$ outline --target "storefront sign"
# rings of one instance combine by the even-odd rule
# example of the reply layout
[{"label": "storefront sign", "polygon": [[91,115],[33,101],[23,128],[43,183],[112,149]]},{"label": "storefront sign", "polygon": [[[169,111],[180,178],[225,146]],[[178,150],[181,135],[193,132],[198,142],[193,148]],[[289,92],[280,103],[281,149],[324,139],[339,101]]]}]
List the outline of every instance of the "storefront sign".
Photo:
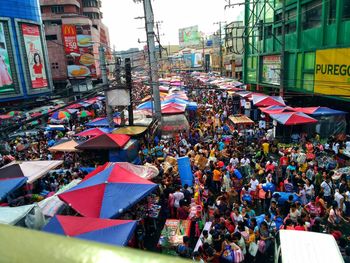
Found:
[{"label": "storefront sign", "polygon": [[280,85],[280,75],[281,63],[280,56],[270,55],[272,56],[264,56],[263,59],[262,79],[262,82],[269,84],[276,85]]},{"label": "storefront sign", "polygon": [[45,60],[43,51],[43,47],[41,39],[40,28],[38,25],[30,24],[21,24],[22,31],[23,33],[23,37],[27,59],[29,67],[30,78],[33,89],[47,88],[48,86],[47,76],[45,66]]},{"label": "storefront sign", "polygon": [[316,51],[316,60],[314,80],[314,92],[316,93],[330,95],[343,95],[350,96],[350,48],[342,48],[340,49],[332,49],[320,50]]},{"label": "storefront sign", "polygon": [[5,35],[4,23],[0,22],[0,95],[6,93],[15,91],[14,90],[14,83],[12,77],[12,73],[10,65],[9,51],[8,50]]}]

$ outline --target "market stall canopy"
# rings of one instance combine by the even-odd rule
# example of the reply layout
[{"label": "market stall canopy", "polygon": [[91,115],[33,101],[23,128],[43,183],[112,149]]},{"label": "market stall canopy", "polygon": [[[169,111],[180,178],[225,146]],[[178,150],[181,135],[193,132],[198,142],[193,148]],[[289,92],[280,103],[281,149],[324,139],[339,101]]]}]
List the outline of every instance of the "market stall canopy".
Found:
[{"label": "market stall canopy", "polygon": [[53,146],[47,149],[51,152],[78,152],[79,150],[75,148],[80,144],[76,141],[74,140],[70,140],[65,142],[64,142]]},{"label": "market stall canopy", "polygon": [[[108,119],[104,117],[105,118],[97,118],[93,120],[86,124],[85,125],[85,126],[94,127],[107,127],[109,126]],[[120,125],[121,121],[121,118],[119,117],[114,117],[113,120],[115,125]]]},{"label": "market stall canopy", "polygon": [[99,166],[93,171],[84,177],[83,181],[85,181],[90,178],[94,176],[98,173],[114,165],[119,168],[123,170],[123,169],[129,173],[133,173],[134,175],[138,175],[139,177],[150,180],[154,178],[159,175],[159,171],[156,166],[150,164],[140,165],[135,165],[131,163],[125,162],[108,162],[103,165]]},{"label": "market stall canopy", "polygon": [[335,115],[342,115],[347,114],[347,112],[336,110],[326,107],[300,107],[296,108],[293,109],[298,112],[303,112],[303,113],[315,116]]},{"label": "market stall canopy", "polygon": [[11,119],[13,116],[5,114],[6,115],[0,115],[0,119],[3,120]]},{"label": "market stall canopy", "polygon": [[186,109],[192,111],[194,111],[198,109],[198,105],[197,102],[189,102],[187,105]]},{"label": "market stall canopy", "polygon": [[59,195],[59,198],[69,205],[80,214],[87,217],[115,218],[121,214],[127,209],[135,204],[150,193],[157,188],[157,185],[148,180],[144,179],[137,175],[123,168],[116,164],[114,164],[90,178],[84,181],[75,187]]},{"label": "market stall canopy", "polygon": [[0,182],[0,200],[3,200],[9,194],[21,187],[26,183],[27,179],[26,177],[19,177],[17,178],[11,178],[1,179]]},{"label": "market stall canopy", "polygon": [[112,134],[125,134],[131,136],[139,135],[145,132],[148,128],[149,127],[139,126],[125,126],[127,127],[122,127],[113,131]]},{"label": "market stall canopy", "polygon": [[186,105],[173,103],[168,104],[164,105],[161,108],[161,113],[164,114],[179,114],[184,113],[186,109]]},{"label": "market stall canopy", "polygon": [[284,101],[282,97],[278,96],[261,95],[253,94],[252,96],[253,104],[256,106],[261,107],[274,106],[278,105],[279,106],[286,106]]},{"label": "market stall canopy", "polygon": [[236,115],[232,116],[229,116],[229,118],[232,122],[234,124],[254,124],[254,121],[250,119],[250,118],[245,115]]},{"label": "market stall canopy", "polygon": [[81,179],[73,179],[69,184],[65,185],[58,190],[54,195],[47,198],[37,203],[42,212],[44,216],[51,217],[53,217],[58,211],[65,203],[58,198],[58,195],[74,187],[79,183],[81,182]]},{"label": "market stall canopy", "polygon": [[[139,250],[114,246],[78,239],[70,238],[58,235],[55,235],[43,232],[30,230],[23,228],[4,225],[0,225],[0,239],[7,242],[2,242],[0,249],[0,254],[3,259],[7,259],[7,262],[41,262],[60,263],[64,262],[75,263],[109,263],[113,262],[134,263],[165,263],[170,262],[174,263],[189,262],[176,257],[169,257],[159,254],[156,255]],[[14,251],[20,251],[20,253],[14,253]]]},{"label": "market stall canopy", "polygon": [[45,127],[45,130],[48,131],[65,131],[66,129],[64,125],[47,125],[49,126]]},{"label": "market stall canopy", "polygon": [[69,119],[71,116],[69,112],[65,111],[58,111],[56,112],[55,112],[52,114],[50,118],[53,119],[58,120],[62,120]]},{"label": "market stall canopy", "polygon": [[56,215],[43,229],[43,231],[66,236],[89,240],[92,241],[104,243],[112,245],[122,246],[126,246],[133,234],[137,224],[137,221],[129,220],[116,220],[95,218],[70,216]]},{"label": "market stall canopy", "polygon": [[186,105],[188,104],[188,100],[186,100],[178,98],[174,97],[176,98],[174,98],[169,99],[162,101],[163,106],[165,104],[175,103],[178,104],[182,104]]},{"label": "market stall canopy", "polygon": [[259,108],[261,111],[267,114],[279,113],[286,112],[293,112],[297,111],[296,108],[294,108],[287,106],[274,105],[274,106],[265,107],[263,108]]},{"label": "market stall canopy", "polygon": [[286,112],[288,113],[270,114],[270,117],[275,120],[279,123],[285,125],[294,125],[317,123],[317,120],[303,113],[299,112]]},{"label": "market stall canopy", "polygon": [[81,137],[92,136],[98,136],[103,134],[110,133],[111,129],[107,128],[91,128],[89,129],[88,129],[77,134],[75,136]]},{"label": "market stall canopy", "polygon": [[28,183],[32,183],[46,174],[51,170],[61,165],[64,162],[62,161],[16,161],[5,166],[0,169],[0,178],[9,178],[20,177],[24,176],[28,178]]},{"label": "market stall canopy", "polygon": [[77,109],[82,108],[82,105],[80,103],[77,103],[70,105],[65,108],[67,109]]},{"label": "market stall canopy", "polygon": [[39,208],[37,204],[32,204],[28,205],[14,207],[0,207],[0,224],[17,225],[33,229],[41,229],[44,224],[45,224],[45,220],[40,208]]},{"label": "market stall canopy", "polygon": [[130,140],[130,136],[122,134],[103,134],[98,136],[91,138],[77,146],[76,148],[80,150],[89,150],[95,149],[97,150],[102,149],[106,150],[111,149],[115,149],[124,147],[126,143]]},{"label": "market stall canopy", "polygon": [[147,101],[145,102],[140,104],[135,108],[139,110],[152,109],[153,105],[154,105],[152,101]]}]

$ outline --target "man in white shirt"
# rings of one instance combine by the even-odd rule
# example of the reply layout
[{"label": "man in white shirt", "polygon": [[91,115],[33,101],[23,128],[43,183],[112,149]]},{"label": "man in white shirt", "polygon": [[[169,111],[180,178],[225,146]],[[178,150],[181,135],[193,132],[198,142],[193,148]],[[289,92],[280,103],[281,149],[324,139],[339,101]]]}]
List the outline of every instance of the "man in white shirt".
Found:
[{"label": "man in white shirt", "polygon": [[253,175],[249,183],[250,187],[249,191],[251,191],[255,192],[257,189],[258,184],[259,186],[259,182],[256,178],[255,175]]},{"label": "man in white shirt", "polygon": [[325,201],[327,202],[327,206],[330,206],[332,201],[332,182],[331,182],[329,177],[327,177],[326,180],[323,181],[320,186],[323,191]]},{"label": "man in white shirt", "polygon": [[180,205],[179,204],[180,200],[184,199],[184,195],[181,191],[181,187],[180,186],[178,187],[177,188],[174,194],[173,195],[175,200],[174,201],[174,206],[175,208],[179,208]]},{"label": "man in white shirt", "polygon": [[338,206],[341,210],[342,211],[344,211],[344,197],[343,195],[339,193],[339,189],[335,189],[334,200],[337,202]]},{"label": "man in white shirt", "polygon": [[238,163],[239,165],[239,160],[236,156],[232,156],[231,160],[230,158],[230,163],[231,163],[233,167],[237,167]]}]

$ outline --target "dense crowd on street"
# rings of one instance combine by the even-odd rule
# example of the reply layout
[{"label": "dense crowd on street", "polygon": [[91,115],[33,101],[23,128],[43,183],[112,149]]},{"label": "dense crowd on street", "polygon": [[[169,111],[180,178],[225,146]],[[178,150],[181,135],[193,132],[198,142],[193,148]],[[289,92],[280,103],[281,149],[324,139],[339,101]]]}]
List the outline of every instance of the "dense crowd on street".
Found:
[{"label": "dense crowd on street", "polygon": [[[349,232],[346,227],[350,216],[350,206],[349,171],[342,173],[334,172],[344,166],[344,161],[338,157],[343,150],[350,150],[350,137],[341,139],[332,137],[323,142],[317,134],[300,134],[293,144],[282,145],[265,129],[256,125],[247,129],[242,129],[230,123],[228,116],[237,114],[239,110],[225,91],[217,91],[213,89],[195,89],[190,85],[187,90],[190,99],[198,103],[199,107],[196,114],[189,119],[189,131],[181,130],[173,134],[172,138],[163,139],[159,136],[155,136],[152,142],[141,140],[140,158],[142,162],[155,165],[160,171],[159,176],[152,180],[160,185],[157,194],[160,198],[163,219],[192,219],[191,235],[183,237],[183,244],[173,248],[180,257],[189,258],[197,262],[272,262],[274,251],[274,239],[280,229],[329,233],[335,237],[346,262],[350,262]],[[16,138],[8,142],[9,154],[1,156],[1,166],[15,160],[51,160],[55,157],[48,150],[52,141],[69,139],[82,130],[84,122],[74,117],[67,125],[67,131],[42,132],[32,136]],[[88,156],[68,153],[59,156],[64,162],[63,173],[54,172],[40,180],[36,193],[44,191],[54,192],[74,179],[83,178],[87,173],[79,168],[86,166],[94,167],[100,164]],[[166,165],[166,159],[189,156],[194,179],[194,186],[182,185],[175,165]],[[160,232],[160,228],[149,230],[147,225],[140,223],[136,231],[137,246],[142,249],[146,248],[145,237],[151,230]],[[194,203],[203,207],[200,214],[191,217],[190,207]],[[129,211],[127,217],[139,220],[142,215],[136,212]],[[211,227],[200,234],[205,222],[211,222]],[[11,206],[23,204],[23,200],[12,200]],[[138,101],[147,95],[141,92],[136,91]],[[202,244],[196,251],[194,247],[200,237]],[[95,111],[97,117],[104,113],[100,111]],[[325,158],[327,162],[321,163]]]}]

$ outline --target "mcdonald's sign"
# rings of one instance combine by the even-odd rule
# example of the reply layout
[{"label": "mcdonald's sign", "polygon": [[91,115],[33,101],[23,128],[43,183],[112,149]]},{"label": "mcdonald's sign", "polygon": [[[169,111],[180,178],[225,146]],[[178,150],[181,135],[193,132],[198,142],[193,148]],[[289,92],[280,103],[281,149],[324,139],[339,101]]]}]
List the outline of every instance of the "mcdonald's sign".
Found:
[{"label": "mcdonald's sign", "polygon": [[73,52],[78,53],[79,53],[79,49],[77,40],[77,36],[76,27],[73,25],[62,25],[63,43],[64,41],[65,50],[66,54],[69,54]]}]

